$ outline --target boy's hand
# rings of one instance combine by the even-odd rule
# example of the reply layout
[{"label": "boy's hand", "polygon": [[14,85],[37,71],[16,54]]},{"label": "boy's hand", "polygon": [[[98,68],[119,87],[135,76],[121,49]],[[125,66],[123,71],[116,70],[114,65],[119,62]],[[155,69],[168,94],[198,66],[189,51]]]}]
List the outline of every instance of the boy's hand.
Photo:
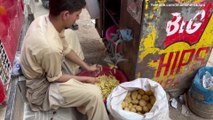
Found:
[{"label": "boy's hand", "polygon": [[99,81],[94,77],[89,77],[85,78],[85,81],[83,82],[88,83],[94,84]]},{"label": "boy's hand", "polygon": [[97,64],[96,64],[89,66],[87,69],[87,71],[94,72],[94,71],[98,72],[102,71],[102,66]]}]

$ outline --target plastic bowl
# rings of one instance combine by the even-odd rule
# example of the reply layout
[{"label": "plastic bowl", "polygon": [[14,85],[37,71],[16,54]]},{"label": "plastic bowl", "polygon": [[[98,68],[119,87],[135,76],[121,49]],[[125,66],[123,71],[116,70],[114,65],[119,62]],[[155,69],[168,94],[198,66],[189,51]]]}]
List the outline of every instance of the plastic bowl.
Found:
[{"label": "plastic bowl", "polygon": [[115,76],[115,77],[120,83],[129,81],[127,79],[127,78],[123,72],[117,69],[110,69],[110,67],[106,66],[102,66],[102,71],[99,71],[101,72],[97,75],[96,76],[96,72],[83,71],[77,74],[79,76],[86,76],[97,77],[102,75],[106,75],[107,76],[111,75]]},{"label": "plastic bowl", "polygon": [[105,35],[108,42],[111,38],[111,34],[113,33],[114,35],[118,29],[119,28],[115,25],[114,25],[112,26],[111,26],[107,29]]}]

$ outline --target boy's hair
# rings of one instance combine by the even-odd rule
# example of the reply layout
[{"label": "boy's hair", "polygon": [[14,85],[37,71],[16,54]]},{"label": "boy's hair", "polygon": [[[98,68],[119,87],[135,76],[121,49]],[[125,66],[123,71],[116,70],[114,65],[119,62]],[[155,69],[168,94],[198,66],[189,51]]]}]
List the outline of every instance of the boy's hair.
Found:
[{"label": "boy's hair", "polygon": [[86,3],[85,0],[50,0],[49,3],[49,7],[50,15],[54,16],[58,16],[61,12],[67,10],[71,13],[75,12],[79,10],[80,10],[85,7]]}]

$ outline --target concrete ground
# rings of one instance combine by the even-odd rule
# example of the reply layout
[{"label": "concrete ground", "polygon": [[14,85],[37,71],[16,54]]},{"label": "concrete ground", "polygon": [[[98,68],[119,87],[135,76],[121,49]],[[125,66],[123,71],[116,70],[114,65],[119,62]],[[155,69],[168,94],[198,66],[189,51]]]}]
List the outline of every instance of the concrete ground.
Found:
[{"label": "concrete ground", "polygon": [[[83,10],[79,20],[77,22],[78,26],[79,24],[79,29],[77,32],[79,36],[79,37],[86,60],[91,63],[101,63],[104,61],[102,61],[106,54],[105,53],[105,48],[103,43],[96,30],[94,25],[94,21],[91,20],[87,10]],[[170,107],[170,116],[172,120],[207,120],[197,116],[192,113],[189,114],[189,116],[184,116],[180,111],[182,110],[178,109],[175,109]],[[43,8],[40,2],[39,3],[35,3],[35,18],[41,15],[49,13],[48,12],[48,10]],[[0,108],[0,120],[3,120],[6,108]],[[213,52],[212,52],[208,62],[207,65],[208,66],[213,66]]]},{"label": "concrete ground", "polygon": [[5,110],[6,112],[6,107],[1,108],[0,106],[0,120],[4,120]]}]

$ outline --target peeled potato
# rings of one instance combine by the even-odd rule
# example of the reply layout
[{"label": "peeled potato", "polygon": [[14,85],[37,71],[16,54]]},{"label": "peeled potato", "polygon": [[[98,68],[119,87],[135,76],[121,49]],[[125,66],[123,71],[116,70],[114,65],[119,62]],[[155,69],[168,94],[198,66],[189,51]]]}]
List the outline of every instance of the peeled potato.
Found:
[{"label": "peeled potato", "polygon": [[128,107],[128,103],[124,101],[122,103],[122,108],[124,108]]},{"label": "peeled potato", "polygon": [[126,111],[130,111],[129,108],[125,108],[124,110]]},{"label": "peeled potato", "polygon": [[130,103],[132,100],[130,96],[127,96],[124,101],[126,101]]},{"label": "peeled potato", "polygon": [[152,105],[153,104],[149,103],[145,106],[150,110],[151,110],[152,106]]},{"label": "peeled potato", "polygon": [[135,108],[131,108],[130,111],[132,112],[136,112],[136,109]]},{"label": "peeled potato", "polygon": [[143,106],[143,110],[144,112],[148,112],[149,110],[147,106]]},{"label": "peeled potato", "polygon": [[136,99],[131,102],[136,105],[137,104],[140,102]]},{"label": "peeled potato", "polygon": [[139,112],[140,112],[144,109],[140,106],[136,106],[136,110]]},{"label": "peeled potato", "polygon": [[150,102],[153,106],[154,104],[156,100],[157,99],[153,96],[150,96]]},{"label": "peeled potato", "polygon": [[138,93],[137,98],[139,101],[142,97],[142,95],[140,94],[139,95]]},{"label": "peeled potato", "polygon": [[144,95],[145,93],[145,91],[141,89],[139,90],[138,91],[139,94]]},{"label": "peeled potato", "polygon": [[150,99],[148,95],[143,95],[142,98],[143,100],[148,101],[150,100],[148,99]]},{"label": "peeled potato", "polygon": [[137,99],[138,92],[137,91],[133,91],[131,95],[131,97],[133,100]]},{"label": "peeled potato", "polygon": [[130,110],[133,106],[131,103],[129,103],[128,107]]},{"label": "peeled potato", "polygon": [[153,95],[153,92],[150,90],[146,92],[146,95],[150,96]]},{"label": "peeled potato", "polygon": [[139,102],[140,107],[141,106],[145,106],[147,104],[145,100],[141,99]]}]

